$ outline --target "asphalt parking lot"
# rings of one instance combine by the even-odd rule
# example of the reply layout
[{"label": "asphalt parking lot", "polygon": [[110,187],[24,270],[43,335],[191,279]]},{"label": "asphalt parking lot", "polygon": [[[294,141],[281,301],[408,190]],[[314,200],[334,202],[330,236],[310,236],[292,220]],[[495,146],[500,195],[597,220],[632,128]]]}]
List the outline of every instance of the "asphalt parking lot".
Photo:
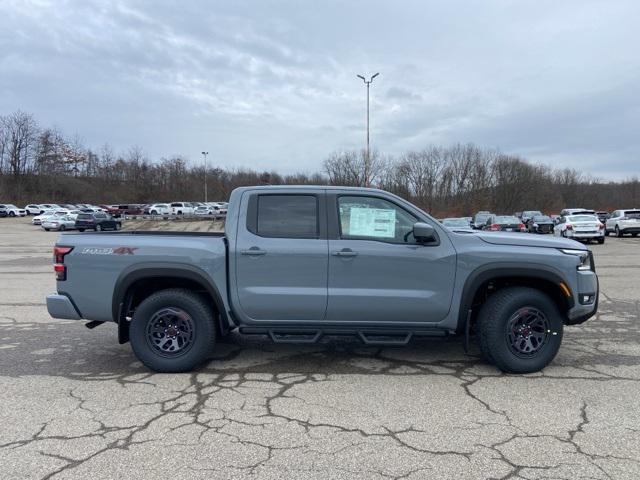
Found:
[{"label": "asphalt parking lot", "polygon": [[592,245],[601,285],[600,314],[582,326],[566,328],[563,346],[555,362],[541,373],[523,376],[505,375],[473,356],[465,356],[459,341],[421,340],[406,348],[370,348],[349,340],[337,340],[313,346],[288,346],[231,337],[218,347],[209,364],[196,373],[179,375],[150,374],[135,358],[129,345],[118,345],[115,324],[88,330],[79,322],[49,319],[43,297],[54,289],[50,250],[58,234],[32,227],[23,219],[0,219],[0,478],[110,479],[115,478],[261,478],[296,479],[541,478],[640,479],[640,338],[639,317],[640,271],[640,238],[608,238],[604,245]]}]

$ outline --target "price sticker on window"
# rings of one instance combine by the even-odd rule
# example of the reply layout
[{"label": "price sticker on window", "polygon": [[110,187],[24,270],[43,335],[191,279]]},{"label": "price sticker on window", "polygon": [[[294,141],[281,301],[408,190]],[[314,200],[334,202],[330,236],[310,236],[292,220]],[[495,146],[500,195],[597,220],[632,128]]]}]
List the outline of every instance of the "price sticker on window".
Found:
[{"label": "price sticker on window", "polygon": [[363,236],[374,237],[391,238],[395,238],[396,211],[391,209],[381,209],[354,207],[350,209],[349,235],[354,236]]}]

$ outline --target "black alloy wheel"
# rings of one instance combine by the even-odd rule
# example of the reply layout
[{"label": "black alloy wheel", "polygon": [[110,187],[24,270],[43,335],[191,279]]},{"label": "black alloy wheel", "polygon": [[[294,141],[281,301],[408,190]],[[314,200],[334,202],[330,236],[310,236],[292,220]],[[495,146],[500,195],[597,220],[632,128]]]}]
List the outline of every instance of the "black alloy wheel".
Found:
[{"label": "black alloy wheel", "polygon": [[539,310],[533,307],[523,307],[513,314],[506,324],[506,335],[508,344],[511,351],[516,355],[520,357],[528,357],[534,355],[543,347],[547,340],[549,333],[549,323],[545,315]]}]

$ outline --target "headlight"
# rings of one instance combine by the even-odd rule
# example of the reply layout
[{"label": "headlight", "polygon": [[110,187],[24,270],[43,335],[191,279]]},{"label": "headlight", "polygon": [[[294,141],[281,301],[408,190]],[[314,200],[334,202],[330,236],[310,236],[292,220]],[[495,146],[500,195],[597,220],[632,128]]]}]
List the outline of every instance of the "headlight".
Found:
[{"label": "headlight", "polygon": [[573,255],[579,257],[580,262],[576,268],[580,271],[590,270],[595,271],[595,267],[592,259],[592,255],[590,251],[586,250],[568,249],[560,249],[560,251],[564,253],[569,255]]}]

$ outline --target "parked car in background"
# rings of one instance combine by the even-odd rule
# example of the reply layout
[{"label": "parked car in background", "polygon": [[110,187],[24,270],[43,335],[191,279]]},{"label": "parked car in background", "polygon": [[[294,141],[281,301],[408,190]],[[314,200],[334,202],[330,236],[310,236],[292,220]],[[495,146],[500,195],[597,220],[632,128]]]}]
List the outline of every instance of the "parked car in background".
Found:
[{"label": "parked car in background", "polygon": [[68,215],[63,215],[61,216],[55,216],[49,217],[43,220],[41,225],[44,230],[47,231],[53,230],[62,231],[75,229],[75,220],[72,216]]},{"label": "parked car in background", "polygon": [[223,202],[209,202],[207,205],[213,208],[214,214],[225,215],[227,214],[228,209],[227,205]]},{"label": "parked car in background", "polygon": [[70,214],[68,210],[57,208],[59,209],[50,209],[46,210],[41,214],[33,217],[31,223],[34,225],[41,225],[43,221],[44,221],[52,217],[57,217]]},{"label": "parked car in background", "polygon": [[0,218],[8,217],[7,216],[7,212],[3,210],[0,210]]},{"label": "parked car in background", "polygon": [[38,204],[28,204],[30,205],[26,205],[24,209],[27,211],[27,215],[38,215],[44,211],[44,207]]},{"label": "parked car in background", "polygon": [[462,230],[469,231],[473,230],[469,221],[465,218],[456,218],[450,217],[452,218],[446,218],[442,220],[442,224],[446,227],[451,230],[458,231]]},{"label": "parked car in background", "polygon": [[18,217],[16,216],[22,217],[27,215],[27,211],[24,209],[19,208],[16,206],[12,204],[0,204],[0,211],[4,211],[5,212],[7,216],[14,217]]},{"label": "parked car in background", "polygon": [[480,211],[476,213],[476,214],[471,225],[473,229],[483,229],[483,228],[486,224],[487,220],[491,217],[491,213],[487,211]]},{"label": "parked car in background", "polygon": [[608,220],[611,216],[612,215],[608,212],[604,211],[597,211],[596,214],[597,218],[604,224],[606,225],[606,220]]},{"label": "parked car in background", "polygon": [[171,214],[171,209],[169,205],[170,204],[166,204],[160,203],[158,204],[151,204],[148,208],[148,213],[152,215],[167,215]]},{"label": "parked car in background", "polygon": [[561,217],[559,222],[554,229],[554,235],[577,240],[585,240],[583,241],[595,240],[602,245],[605,240],[605,226],[599,221],[595,215],[587,214],[576,214]]},{"label": "parked car in background", "polygon": [[540,211],[523,211],[521,216],[519,217],[525,225],[535,216],[543,216],[543,213]]},{"label": "parked car in background", "polygon": [[529,219],[526,225],[528,232],[533,233],[548,234],[553,232],[554,227],[554,223],[550,216],[543,215],[536,215]]},{"label": "parked car in background", "polygon": [[120,230],[121,226],[121,222],[110,215],[102,212],[96,213],[83,213],[78,215],[75,222],[75,228],[81,232],[88,230],[100,231],[105,230]]},{"label": "parked car in background", "polygon": [[195,208],[194,214],[197,216],[212,215],[214,215],[214,212],[213,207],[206,205],[207,206],[203,205],[204,206],[199,206]]},{"label": "parked car in background", "polygon": [[174,202],[170,204],[171,209],[171,213],[175,215],[190,215],[194,214],[194,207],[188,202]]},{"label": "parked car in background", "polygon": [[560,212],[560,216],[566,216],[578,214],[594,215],[597,213],[593,210],[581,208],[567,208],[569,209],[564,209]]},{"label": "parked car in background", "polygon": [[526,228],[519,218],[509,215],[490,215],[484,225],[483,230],[490,231],[522,232],[526,232]]},{"label": "parked car in background", "polygon": [[630,234],[635,237],[640,233],[640,209],[629,209],[627,210],[617,210],[612,213],[610,218],[606,220],[605,227],[605,234],[614,233],[620,238],[626,234]]}]

